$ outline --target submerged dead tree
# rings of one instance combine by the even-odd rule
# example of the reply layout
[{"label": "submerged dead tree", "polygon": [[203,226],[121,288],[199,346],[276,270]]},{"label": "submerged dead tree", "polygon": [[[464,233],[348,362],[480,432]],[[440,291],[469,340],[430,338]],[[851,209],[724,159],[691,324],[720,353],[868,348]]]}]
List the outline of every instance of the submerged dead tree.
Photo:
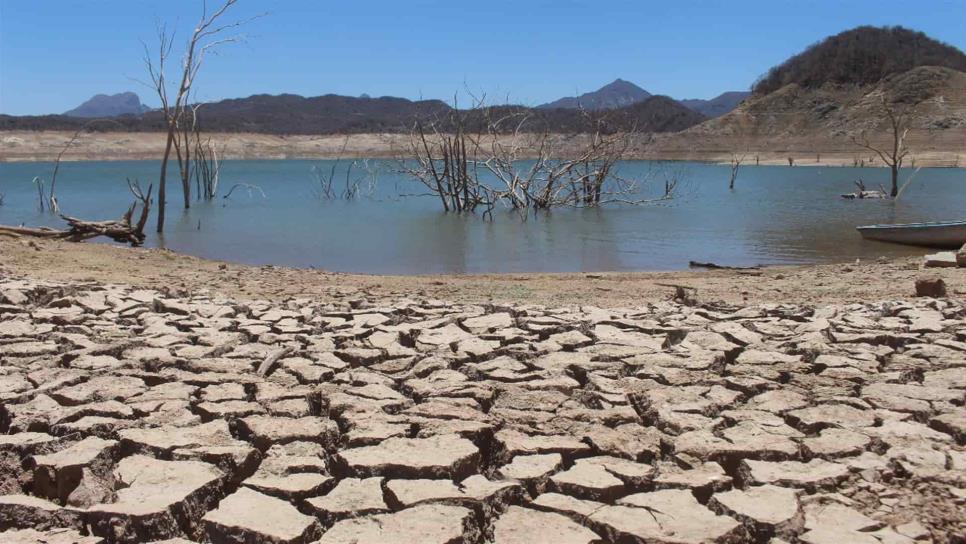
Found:
[{"label": "submerged dead tree", "polygon": [[210,137],[202,138],[199,125],[196,124],[193,135],[194,139],[193,146],[194,150],[192,172],[195,181],[197,198],[212,201],[216,196],[220,179],[221,161],[218,150]]},{"label": "submerged dead tree", "polygon": [[575,137],[555,134],[529,110],[485,107],[479,104],[471,110],[452,109],[442,117],[414,123],[408,150],[412,159],[403,162],[403,169],[439,199],[445,212],[473,212],[483,207],[485,217],[498,205],[520,212],[525,217],[528,213],[564,207],[595,207],[610,203],[643,204],[672,198],[675,184],[667,183],[665,193],[657,198],[638,198],[639,181],[624,179],[617,171],[617,165],[631,145],[633,132],[607,132],[603,123],[587,114],[588,134]]},{"label": "submerged dead tree", "polygon": [[858,138],[852,137],[853,143],[876,153],[890,169],[891,183],[890,196],[896,198],[900,192],[898,177],[904,162],[911,151],[906,144],[906,138],[908,134],[913,110],[894,103],[889,103],[883,98],[882,108],[891,142],[883,146],[872,144],[866,133],[862,132]]},{"label": "submerged dead tree", "polygon": [[729,185],[729,189],[732,190],[734,189],[735,183],[738,173],[740,167],[745,158],[744,154],[740,156],[733,152],[730,164],[731,166],[731,171]]},{"label": "submerged dead tree", "polygon": [[197,120],[197,109],[189,104],[194,84],[207,54],[219,46],[240,40],[241,36],[225,34],[251,20],[222,23],[228,11],[236,4],[237,0],[226,0],[216,11],[209,13],[204,2],[201,18],[185,44],[178,86],[170,88],[165,74],[167,62],[174,46],[174,36],[161,24],[157,30],[159,46],[156,60],[145,45],[145,62],[153,88],[160,100],[165,123],[166,139],[159,176],[157,232],[163,232],[165,219],[167,167],[173,150],[175,151],[181,168],[181,178],[185,208],[190,207],[190,138]]},{"label": "submerged dead tree", "polygon": [[[57,239],[78,242],[104,235],[120,243],[127,243],[133,246],[143,245],[145,238],[144,230],[150,211],[153,186],[149,186],[147,193],[143,192],[139,184],[128,180],[128,188],[135,197],[135,201],[119,220],[95,221],[89,221],[65,215],[59,214],[62,219],[67,222],[69,229],[56,229],[44,227],[33,228],[27,227],[0,226],[0,233],[18,236],[26,236],[50,239]],[[141,209],[137,222],[132,222],[134,214],[139,205]]]}]

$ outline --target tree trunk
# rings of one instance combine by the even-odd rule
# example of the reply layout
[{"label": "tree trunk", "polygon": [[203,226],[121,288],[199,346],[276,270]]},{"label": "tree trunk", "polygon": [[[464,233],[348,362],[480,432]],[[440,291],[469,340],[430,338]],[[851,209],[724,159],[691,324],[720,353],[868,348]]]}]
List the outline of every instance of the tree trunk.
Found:
[{"label": "tree trunk", "polygon": [[169,127],[165,150],[162,161],[160,172],[158,199],[158,204],[157,225],[156,232],[160,233],[163,232],[165,217],[166,193],[165,189],[166,181],[166,172],[174,136],[172,129]]},{"label": "tree trunk", "polygon": [[898,180],[899,170],[897,165],[891,165],[891,195],[894,199],[898,194]]}]

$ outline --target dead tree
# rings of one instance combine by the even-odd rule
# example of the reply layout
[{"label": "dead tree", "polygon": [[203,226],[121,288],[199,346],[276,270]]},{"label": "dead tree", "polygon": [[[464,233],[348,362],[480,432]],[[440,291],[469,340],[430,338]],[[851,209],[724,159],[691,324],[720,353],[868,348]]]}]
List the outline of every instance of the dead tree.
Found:
[{"label": "dead tree", "polygon": [[[128,180],[129,189],[135,197],[135,201],[128,209],[119,220],[97,221],[88,221],[65,215],[59,214],[62,219],[67,222],[69,229],[55,229],[44,227],[35,228],[25,227],[0,226],[0,233],[18,236],[25,236],[64,240],[78,242],[104,235],[120,243],[127,243],[133,246],[141,246],[145,239],[144,229],[150,212],[152,185],[145,194],[141,189],[139,183]],[[141,208],[140,215],[136,223],[132,223],[133,216],[139,204]]]},{"label": "dead tree", "polygon": [[465,113],[455,109],[443,117],[425,121],[419,120],[415,122],[410,134],[409,157],[401,161],[402,170],[424,185],[429,193],[439,198],[444,211],[463,212],[474,212],[481,204],[491,209],[492,202],[488,197],[485,186],[479,182],[476,170],[482,133],[472,135],[467,131]]},{"label": "dead tree", "polygon": [[439,198],[444,211],[473,212],[484,207],[484,217],[491,216],[496,204],[518,212],[521,216],[561,207],[596,207],[611,203],[640,204],[672,198],[676,183],[666,182],[664,195],[658,198],[637,198],[638,180],[628,180],[619,175],[617,167],[630,145],[633,132],[607,133],[601,120],[588,117],[589,135],[565,143],[565,137],[555,134],[529,110],[486,107],[478,104],[470,110],[453,109],[442,119],[415,122],[411,136],[409,153],[414,159],[402,161],[403,169],[427,188],[430,195]]},{"label": "dead tree", "polygon": [[729,189],[733,191],[738,172],[740,167],[745,158],[744,154],[740,156],[735,153],[732,153],[731,163],[731,171],[729,185]]},{"label": "dead tree", "polygon": [[190,165],[189,145],[186,135],[190,135],[192,128],[188,125],[196,120],[196,110],[190,106],[189,102],[194,84],[207,53],[224,44],[239,41],[242,37],[235,35],[226,36],[227,32],[244,24],[252,19],[222,24],[225,14],[238,0],[225,0],[221,6],[211,14],[203,7],[201,19],[186,42],[178,87],[171,90],[165,76],[166,64],[173,47],[174,33],[169,34],[164,25],[159,25],[157,31],[159,46],[157,63],[145,44],[145,62],[151,81],[151,85],[160,99],[166,132],[166,141],[160,169],[158,197],[157,232],[163,232],[165,218],[167,166],[173,149],[178,145],[176,151],[182,169],[181,176],[185,208],[190,207],[190,173],[185,171]]},{"label": "dead tree", "polygon": [[883,99],[882,108],[891,140],[891,145],[879,146],[872,144],[864,131],[858,138],[853,135],[852,142],[868,150],[875,152],[890,169],[891,177],[891,185],[890,196],[894,198],[899,195],[899,184],[898,179],[900,170],[910,151],[906,144],[906,139],[910,126],[912,110],[892,103],[888,103]]},{"label": "dead tree", "polygon": [[220,180],[221,161],[217,147],[213,143],[210,137],[202,139],[200,127],[196,122],[193,133],[193,145],[194,150],[192,171],[195,182],[197,199],[203,199],[209,202],[215,198]]}]

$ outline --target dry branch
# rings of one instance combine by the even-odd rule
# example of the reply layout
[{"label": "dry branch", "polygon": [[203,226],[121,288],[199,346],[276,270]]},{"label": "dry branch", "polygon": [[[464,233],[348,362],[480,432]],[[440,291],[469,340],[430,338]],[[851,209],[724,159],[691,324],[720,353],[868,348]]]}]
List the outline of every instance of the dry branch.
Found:
[{"label": "dry branch", "polygon": [[[129,181],[129,187],[135,196],[136,200],[119,220],[89,221],[61,214],[60,217],[68,223],[69,229],[54,229],[46,227],[39,227],[35,228],[7,226],[0,225],[0,233],[51,239],[60,239],[75,242],[79,242],[100,236],[105,236],[121,243],[128,243],[133,246],[141,246],[145,240],[144,227],[150,211],[151,193],[153,187],[149,187],[147,194],[143,193],[138,185]],[[140,203],[141,212],[137,224],[132,224],[132,216]]]}]

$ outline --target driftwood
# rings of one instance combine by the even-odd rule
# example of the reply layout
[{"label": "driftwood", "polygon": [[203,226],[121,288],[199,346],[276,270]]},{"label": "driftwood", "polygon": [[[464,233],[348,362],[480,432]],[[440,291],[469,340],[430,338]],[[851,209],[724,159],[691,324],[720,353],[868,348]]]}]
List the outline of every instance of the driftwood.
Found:
[{"label": "driftwood", "polygon": [[[0,234],[56,239],[79,242],[100,236],[105,236],[122,243],[128,243],[134,246],[141,246],[145,239],[144,229],[150,210],[152,186],[145,195],[137,184],[129,182],[129,187],[137,199],[120,219],[103,221],[88,221],[62,214],[59,216],[68,223],[69,229],[55,229],[47,227],[20,227],[0,225]],[[141,204],[141,212],[137,223],[132,225],[132,217],[139,203]]]},{"label": "driftwood", "polygon": [[756,270],[760,268],[759,266],[745,267],[738,267],[722,265],[710,262],[689,261],[689,267],[694,268],[716,269],[725,270]]}]

